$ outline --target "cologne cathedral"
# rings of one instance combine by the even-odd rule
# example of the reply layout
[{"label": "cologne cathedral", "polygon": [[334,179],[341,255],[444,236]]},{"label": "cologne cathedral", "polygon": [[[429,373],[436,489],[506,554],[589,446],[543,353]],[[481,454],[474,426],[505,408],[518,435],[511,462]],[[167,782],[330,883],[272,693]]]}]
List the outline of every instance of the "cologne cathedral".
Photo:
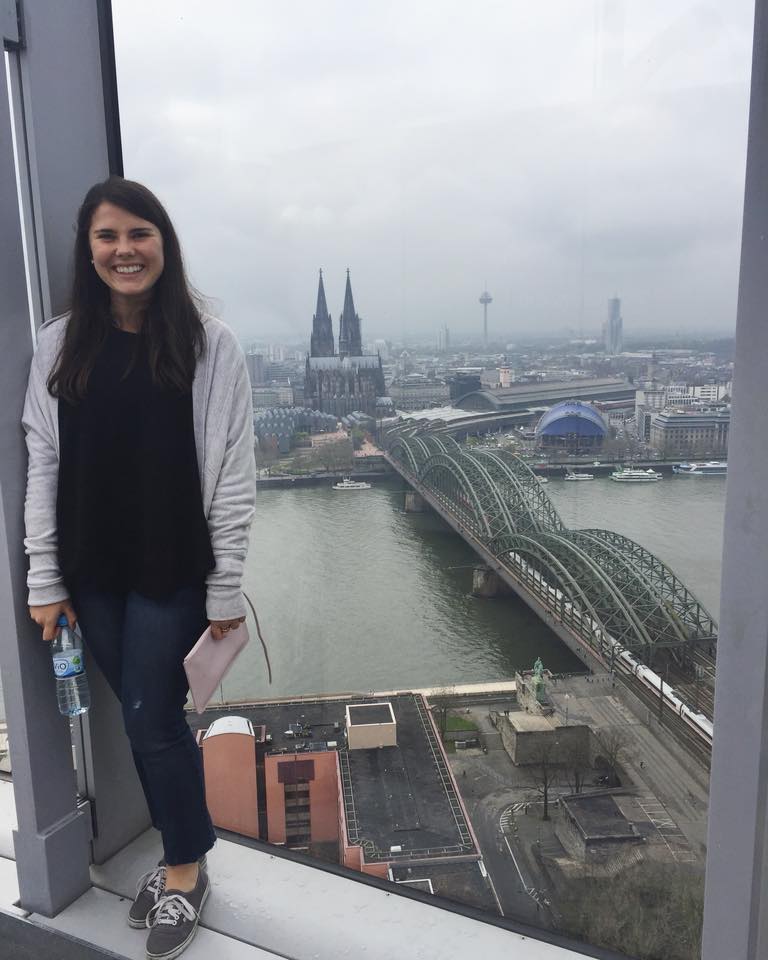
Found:
[{"label": "cologne cathedral", "polygon": [[377,401],[385,396],[385,384],[380,355],[363,355],[360,318],[355,311],[350,278],[348,269],[343,310],[340,319],[338,354],[336,353],[332,321],[327,306],[321,269],[320,273],[316,312],[313,318],[310,353],[306,361],[304,402],[306,406],[341,418],[355,411],[360,411],[372,417],[377,417]]}]

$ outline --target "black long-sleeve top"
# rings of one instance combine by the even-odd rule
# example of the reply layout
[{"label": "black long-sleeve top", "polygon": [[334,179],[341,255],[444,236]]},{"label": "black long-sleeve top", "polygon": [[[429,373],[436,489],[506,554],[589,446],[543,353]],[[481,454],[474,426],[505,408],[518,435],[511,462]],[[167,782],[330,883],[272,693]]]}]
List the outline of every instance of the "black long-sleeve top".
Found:
[{"label": "black long-sleeve top", "polygon": [[62,575],[70,591],[82,587],[113,590],[133,589],[152,599],[164,599],[181,587],[201,583],[215,564],[202,500],[193,426],[192,395],[152,383],[146,343],[142,335],[111,328],[90,376],[85,398],[75,406],[60,399],[58,406],[60,449],[57,501],[58,554]]}]

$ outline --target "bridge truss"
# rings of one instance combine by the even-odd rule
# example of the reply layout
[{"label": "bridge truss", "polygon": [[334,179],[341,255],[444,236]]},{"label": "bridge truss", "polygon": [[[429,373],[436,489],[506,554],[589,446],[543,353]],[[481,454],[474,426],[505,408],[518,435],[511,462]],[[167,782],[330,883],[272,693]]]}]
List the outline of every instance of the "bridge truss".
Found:
[{"label": "bridge truss", "polygon": [[411,422],[390,429],[385,442],[389,459],[417,490],[427,491],[458,522],[463,531],[475,538],[587,644],[612,660],[617,644],[651,666],[658,650],[663,649],[681,665],[690,660],[695,649],[703,645],[713,652],[717,639],[717,624],[701,603],[668,566],[640,544],[612,531],[601,529],[568,529],[537,478],[525,462],[509,452],[494,449],[461,447],[451,436],[431,434],[423,424]]}]

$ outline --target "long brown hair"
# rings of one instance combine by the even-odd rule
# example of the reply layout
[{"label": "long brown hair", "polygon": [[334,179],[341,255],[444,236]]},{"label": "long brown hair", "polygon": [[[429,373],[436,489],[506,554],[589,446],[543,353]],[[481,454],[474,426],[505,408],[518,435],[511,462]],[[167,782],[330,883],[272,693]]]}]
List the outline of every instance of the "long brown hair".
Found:
[{"label": "long brown hair", "polygon": [[69,318],[61,349],[47,382],[49,393],[74,404],[84,397],[91,371],[109,330],[111,307],[110,290],[92,267],[89,232],[93,214],[101,203],[107,202],[153,224],[162,233],[164,268],[152,290],[152,297],[140,333],[146,343],[153,382],[185,392],[191,389],[197,359],[204,348],[205,340],[199,297],[191,288],[186,277],[179,242],[168,214],[154,194],[141,184],[114,175],[89,189],[78,212],[74,259],[74,271]]}]

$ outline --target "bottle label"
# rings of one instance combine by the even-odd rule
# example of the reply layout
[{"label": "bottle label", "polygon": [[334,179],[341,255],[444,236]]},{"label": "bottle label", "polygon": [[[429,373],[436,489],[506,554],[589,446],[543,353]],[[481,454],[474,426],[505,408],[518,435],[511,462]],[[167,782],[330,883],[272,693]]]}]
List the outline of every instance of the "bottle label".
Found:
[{"label": "bottle label", "polygon": [[77,675],[84,672],[84,666],[82,652],[77,650],[71,650],[73,651],[59,652],[53,655],[53,663],[54,673],[57,678],[64,678]]}]

